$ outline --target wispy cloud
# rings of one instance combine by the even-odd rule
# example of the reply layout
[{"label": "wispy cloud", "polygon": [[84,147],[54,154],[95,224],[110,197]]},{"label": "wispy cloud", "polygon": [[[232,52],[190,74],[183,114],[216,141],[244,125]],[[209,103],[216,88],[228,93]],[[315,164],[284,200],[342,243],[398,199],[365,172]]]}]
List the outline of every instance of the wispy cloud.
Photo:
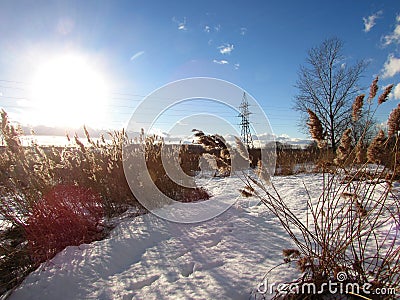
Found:
[{"label": "wispy cloud", "polygon": [[177,125],[182,126],[186,126],[190,125],[190,124],[181,120],[180,119],[177,123]]},{"label": "wispy cloud", "polygon": [[234,67],[237,71],[240,67],[240,64],[239,63],[235,63],[237,64],[234,64]]},{"label": "wispy cloud", "polygon": [[221,31],[221,27],[222,28],[220,24],[219,24],[215,26],[214,25],[214,30],[217,32]]},{"label": "wispy cloud", "polygon": [[396,17],[396,23],[395,28],[393,32],[387,35],[386,34],[383,38],[382,37],[384,46],[387,46],[393,43],[395,43],[400,44],[400,15],[399,13]]},{"label": "wispy cloud", "polygon": [[183,18],[183,21],[178,20],[175,16],[172,19],[172,21],[178,25],[178,30],[186,31],[187,30],[186,21],[186,17]]},{"label": "wispy cloud", "polygon": [[226,43],[218,47],[219,50],[221,54],[229,54],[233,51],[234,47],[234,45],[232,44]]},{"label": "wispy cloud", "polygon": [[376,24],[376,19],[377,19],[382,15],[383,11],[378,11],[378,12],[367,17],[365,17],[363,18],[364,26],[364,32],[369,32]]},{"label": "wispy cloud", "polygon": [[210,33],[211,29],[211,27],[207,25],[205,25],[204,28],[204,32],[209,33]]},{"label": "wispy cloud", "polygon": [[395,54],[389,54],[388,58],[383,67],[382,72],[382,78],[389,78],[394,76],[398,73],[400,73],[400,58],[397,58],[393,55]]},{"label": "wispy cloud", "polygon": [[224,64],[228,64],[230,63],[226,60],[218,60],[214,59],[213,61],[214,63],[224,65]]},{"label": "wispy cloud", "polygon": [[240,29],[240,33],[243,37],[247,32],[247,28],[245,27],[241,27]]},{"label": "wispy cloud", "polygon": [[132,61],[136,59],[145,53],[144,51],[140,51],[131,56],[130,61]]}]

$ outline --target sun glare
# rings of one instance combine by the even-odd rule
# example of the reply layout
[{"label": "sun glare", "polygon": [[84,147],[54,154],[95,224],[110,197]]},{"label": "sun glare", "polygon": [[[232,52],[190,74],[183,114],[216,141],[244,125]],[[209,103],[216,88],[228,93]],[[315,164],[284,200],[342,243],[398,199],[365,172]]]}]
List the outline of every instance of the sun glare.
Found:
[{"label": "sun glare", "polygon": [[85,124],[92,127],[101,127],[105,117],[105,107],[107,99],[107,92],[106,83],[101,74],[82,57],[75,55],[64,55],[49,60],[39,67],[32,83],[32,95],[34,110],[34,119],[38,122],[44,125],[56,126],[77,127]]}]

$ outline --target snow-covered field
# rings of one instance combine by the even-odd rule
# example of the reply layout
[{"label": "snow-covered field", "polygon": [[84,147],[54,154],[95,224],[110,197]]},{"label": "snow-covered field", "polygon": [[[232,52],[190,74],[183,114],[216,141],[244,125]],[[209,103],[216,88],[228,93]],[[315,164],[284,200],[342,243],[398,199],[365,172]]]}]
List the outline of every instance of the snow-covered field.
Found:
[{"label": "snow-covered field", "polygon": [[[123,218],[107,239],[87,245],[69,247],[27,277],[20,287],[13,292],[9,299],[249,299],[268,270],[283,261],[282,249],[293,246],[289,238],[278,222],[267,209],[252,198],[239,197],[238,189],[243,187],[243,183],[237,178],[225,178],[207,181],[206,186],[215,197],[238,197],[237,201],[229,210],[211,220],[195,224],[182,224],[169,222],[150,214],[144,215],[134,218]],[[305,217],[307,196],[303,181],[316,198],[321,188],[321,174],[303,174],[298,176],[275,177],[273,181],[282,197],[293,209],[297,210],[300,218]],[[269,277],[269,282],[280,283],[298,276],[295,268],[285,265],[273,271]]]}]

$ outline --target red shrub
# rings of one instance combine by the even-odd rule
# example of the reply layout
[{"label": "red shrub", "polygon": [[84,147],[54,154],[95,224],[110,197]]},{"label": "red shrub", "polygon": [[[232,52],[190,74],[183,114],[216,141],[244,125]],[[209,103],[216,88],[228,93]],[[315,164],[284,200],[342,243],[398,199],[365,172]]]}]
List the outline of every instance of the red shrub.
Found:
[{"label": "red shrub", "polygon": [[34,206],[32,214],[28,219],[25,226],[25,231],[32,260],[37,264],[45,261],[51,258],[67,246],[88,243],[100,238],[102,234],[102,230],[99,224],[103,216],[103,211],[101,198],[90,190],[81,187],[60,185],[56,187],[46,195]]}]

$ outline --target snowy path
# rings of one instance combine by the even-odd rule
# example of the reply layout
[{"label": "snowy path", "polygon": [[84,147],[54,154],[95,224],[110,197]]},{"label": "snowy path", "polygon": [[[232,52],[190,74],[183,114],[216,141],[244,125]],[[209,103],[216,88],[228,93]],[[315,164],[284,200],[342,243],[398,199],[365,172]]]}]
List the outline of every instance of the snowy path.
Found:
[{"label": "snowy path", "polygon": [[[209,221],[196,224],[181,224],[168,222],[150,214],[122,221],[107,239],[78,247],[68,247],[49,262],[28,276],[21,286],[13,293],[10,299],[240,299],[249,299],[250,292],[255,289],[267,270],[282,261],[282,249],[290,247],[291,243],[281,227],[263,205],[254,205],[254,200],[239,198],[238,203],[221,215]],[[300,213],[304,212],[305,192],[302,182],[305,178],[309,187],[320,183],[317,175],[304,175],[300,176],[276,177],[274,181],[280,191]],[[244,185],[237,179],[228,178],[209,182],[209,188],[216,197],[237,197],[237,190]],[[276,280],[282,281],[293,276],[293,269],[287,268],[280,271]]]}]

